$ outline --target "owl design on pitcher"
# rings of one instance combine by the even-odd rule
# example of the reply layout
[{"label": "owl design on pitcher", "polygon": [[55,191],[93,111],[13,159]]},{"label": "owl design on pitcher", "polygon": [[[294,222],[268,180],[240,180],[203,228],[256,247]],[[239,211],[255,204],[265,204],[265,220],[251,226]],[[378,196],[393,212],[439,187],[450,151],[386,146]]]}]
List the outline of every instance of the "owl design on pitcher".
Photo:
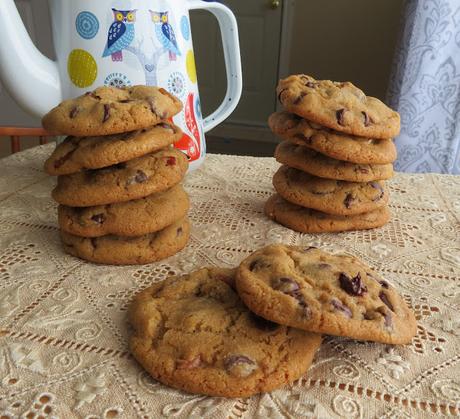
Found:
[{"label": "owl design on pitcher", "polygon": [[137,9],[131,10],[119,10],[112,8],[115,20],[111,25],[108,32],[107,44],[103,53],[103,57],[111,56],[113,61],[123,61],[123,50],[127,48],[133,42],[135,35],[134,23],[136,20],[136,13]]},{"label": "owl design on pitcher", "polygon": [[169,53],[169,61],[176,61],[177,55],[181,55],[180,51],[178,48],[177,42],[174,30],[169,22],[168,12],[157,12],[150,10],[151,17],[155,27],[155,33],[158,39],[162,45]]}]

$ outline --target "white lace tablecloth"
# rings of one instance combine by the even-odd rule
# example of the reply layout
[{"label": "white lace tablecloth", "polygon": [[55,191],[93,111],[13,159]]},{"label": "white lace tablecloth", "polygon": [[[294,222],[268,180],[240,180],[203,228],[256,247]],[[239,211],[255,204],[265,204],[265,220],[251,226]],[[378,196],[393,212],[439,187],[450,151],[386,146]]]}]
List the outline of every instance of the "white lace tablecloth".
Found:
[{"label": "white lace tablecloth", "polygon": [[[49,196],[55,180],[42,172],[42,163],[53,147],[48,145],[22,152],[0,161],[0,417],[99,418],[170,417],[193,418],[435,418],[460,415],[460,177],[444,175],[399,175],[390,182],[392,222],[377,230],[335,234],[299,234],[269,221],[263,214],[263,203],[272,192],[271,178],[277,166],[275,159],[210,155],[201,169],[188,176],[185,186],[192,199],[191,217],[193,224],[192,238],[187,248],[179,254],[160,263],[131,267],[97,266],[64,254],[60,245],[56,217],[56,205]],[[272,242],[320,246],[328,250],[349,252],[363,259],[396,285],[418,317],[418,332],[411,344],[404,347],[362,342],[330,337],[326,338],[309,372],[292,386],[248,399],[226,399],[189,395],[163,386],[149,377],[129,355],[127,345],[129,330],[126,320],[126,311],[133,294],[151,283],[207,265],[235,266],[253,250]]]}]

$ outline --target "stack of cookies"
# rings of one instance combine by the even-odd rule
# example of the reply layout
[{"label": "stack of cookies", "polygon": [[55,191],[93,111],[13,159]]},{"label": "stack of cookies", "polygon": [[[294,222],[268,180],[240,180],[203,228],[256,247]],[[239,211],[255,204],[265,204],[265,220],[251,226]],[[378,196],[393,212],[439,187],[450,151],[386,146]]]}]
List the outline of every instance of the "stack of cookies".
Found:
[{"label": "stack of cookies", "polygon": [[393,176],[393,162],[396,158],[396,149],[391,138],[399,134],[400,124],[399,114],[389,108],[378,99],[367,96],[350,82],[318,81],[307,75],[295,75],[280,81],[277,90],[278,96],[286,111],[274,113],[269,119],[269,125],[272,131],[284,140],[278,146],[275,153],[276,160],[283,164],[272,180],[277,193],[266,202],[265,211],[269,217],[287,227],[303,233],[334,232],[380,227],[390,220],[388,205],[389,195],[385,181]]},{"label": "stack of cookies", "polygon": [[125,88],[101,87],[78,98],[65,101],[45,115],[42,122],[45,129],[51,133],[59,135],[70,135],[55,150],[45,164],[46,173],[58,176],[57,186],[51,194],[59,204],[58,217],[64,249],[70,254],[93,262],[119,265],[148,263],[168,257],[180,251],[188,242],[190,227],[187,215],[189,207],[189,198],[180,184],[188,168],[188,160],[183,153],[173,148],[172,144],[181,138],[181,129],[168,121],[182,108],[181,102],[163,89],[143,86]]},{"label": "stack of cookies", "polygon": [[135,298],[130,309],[130,321],[134,329],[130,342],[131,351],[140,364],[156,379],[165,384],[193,393],[230,397],[247,397],[259,392],[267,392],[294,381],[307,372],[321,343],[321,333],[390,344],[408,344],[416,332],[415,316],[394,287],[355,257],[328,253],[313,247],[299,247],[280,245],[271,245],[252,253],[235,269],[205,268],[181,277],[169,278],[142,291]]}]

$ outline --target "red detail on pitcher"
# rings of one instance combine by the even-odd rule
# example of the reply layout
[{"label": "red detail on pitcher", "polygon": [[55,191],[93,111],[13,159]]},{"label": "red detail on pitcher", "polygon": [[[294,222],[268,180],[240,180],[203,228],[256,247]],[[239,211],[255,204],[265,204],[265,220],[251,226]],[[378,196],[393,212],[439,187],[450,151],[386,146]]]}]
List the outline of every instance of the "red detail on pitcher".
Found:
[{"label": "red detail on pitcher", "polygon": [[200,158],[200,150],[198,146],[194,140],[189,136],[184,132],[180,140],[173,144],[175,147],[186,154],[189,160],[190,161],[194,161]]},{"label": "red detail on pitcher", "polygon": [[185,120],[187,127],[196,140],[199,146],[201,145],[200,133],[197,122],[194,109],[194,93],[189,93],[186,103],[185,110]]}]

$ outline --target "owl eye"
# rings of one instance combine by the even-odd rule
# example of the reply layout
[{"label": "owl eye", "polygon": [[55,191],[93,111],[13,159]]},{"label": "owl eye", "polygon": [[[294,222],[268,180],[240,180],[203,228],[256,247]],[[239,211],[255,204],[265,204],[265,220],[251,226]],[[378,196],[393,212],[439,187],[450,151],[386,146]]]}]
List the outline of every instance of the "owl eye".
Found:
[{"label": "owl eye", "polygon": [[129,13],[127,16],[128,21],[133,21],[134,19],[134,15],[133,13]]},{"label": "owl eye", "polygon": [[158,15],[154,15],[153,17],[153,21],[156,22],[160,21],[159,20],[159,16]]},{"label": "owl eye", "polygon": [[165,15],[163,16],[162,17],[162,21],[166,23],[168,20],[167,16]]},{"label": "owl eye", "polygon": [[122,21],[123,19],[123,14],[121,13],[117,13],[116,16],[117,21]]}]

